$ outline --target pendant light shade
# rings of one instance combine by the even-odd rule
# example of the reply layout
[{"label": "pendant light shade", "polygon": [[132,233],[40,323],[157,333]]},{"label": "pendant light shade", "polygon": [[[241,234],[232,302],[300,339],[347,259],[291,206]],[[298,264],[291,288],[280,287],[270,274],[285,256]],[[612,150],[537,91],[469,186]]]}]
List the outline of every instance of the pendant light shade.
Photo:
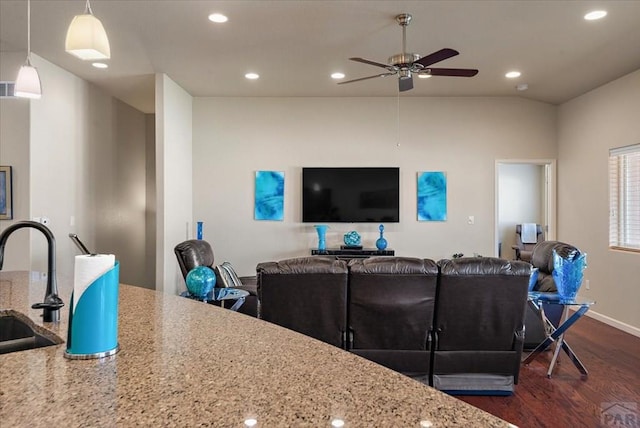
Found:
[{"label": "pendant light shade", "polygon": [[27,30],[28,34],[27,41],[27,58],[25,64],[20,69],[15,82],[14,93],[16,97],[36,99],[42,98],[41,83],[39,75],[36,68],[31,64],[30,57],[31,52],[30,49],[30,0],[27,0]]},{"label": "pendant light shade", "polygon": [[41,90],[41,82],[36,68],[32,66],[28,58],[27,61],[20,69],[15,84],[15,96],[25,98],[37,99],[41,98],[42,91]]},{"label": "pendant light shade", "polygon": [[83,60],[110,59],[110,48],[107,35],[101,21],[94,16],[90,7],[89,1],[87,0],[85,13],[81,15],[76,15],[69,26],[66,37],[65,46],[65,51]]}]

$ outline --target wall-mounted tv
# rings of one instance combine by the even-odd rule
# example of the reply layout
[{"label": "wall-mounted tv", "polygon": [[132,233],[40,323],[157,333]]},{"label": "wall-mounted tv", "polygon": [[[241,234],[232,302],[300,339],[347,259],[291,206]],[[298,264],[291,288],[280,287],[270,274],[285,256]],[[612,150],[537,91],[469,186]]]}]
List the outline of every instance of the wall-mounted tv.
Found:
[{"label": "wall-mounted tv", "polygon": [[324,222],[399,222],[399,167],[368,167],[346,168],[342,167],[330,168],[324,167],[318,168],[314,167],[310,168],[305,167],[302,171],[303,192],[302,199],[302,221],[315,223]]}]

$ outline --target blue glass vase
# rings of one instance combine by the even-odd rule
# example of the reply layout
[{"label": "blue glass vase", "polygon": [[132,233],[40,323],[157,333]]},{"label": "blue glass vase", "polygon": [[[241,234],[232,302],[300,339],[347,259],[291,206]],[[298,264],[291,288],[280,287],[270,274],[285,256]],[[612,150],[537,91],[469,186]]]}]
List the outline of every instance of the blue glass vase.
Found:
[{"label": "blue glass vase", "polygon": [[574,300],[583,281],[583,272],[586,267],[586,253],[576,253],[566,258],[559,255],[554,248],[553,253],[554,269],[552,273],[553,278],[556,285],[559,297],[563,300]]},{"label": "blue glass vase", "polygon": [[326,225],[315,225],[316,230],[318,235],[318,250],[323,251],[327,250],[326,249],[326,231],[329,227]]},{"label": "blue glass vase", "polygon": [[386,249],[388,244],[387,245],[387,240],[385,239],[383,235],[384,231],[384,226],[381,224],[379,227],[380,235],[381,236],[377,239],[376,244],[377,249],[381,251]]}]

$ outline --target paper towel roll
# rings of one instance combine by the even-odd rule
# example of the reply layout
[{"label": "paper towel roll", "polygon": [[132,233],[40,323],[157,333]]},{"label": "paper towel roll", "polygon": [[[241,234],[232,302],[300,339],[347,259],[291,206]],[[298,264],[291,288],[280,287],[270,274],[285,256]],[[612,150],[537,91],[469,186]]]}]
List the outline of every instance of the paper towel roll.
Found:
[{"label": "paper towel roll", "polygon": [[[79,255],[75,257],[74,274],[74,301],[78,302],[80,298],[85,291],[95,280],[114,267],[115,261],[115,256],[112,254],[97,254],[95,255]],[[73,309],[75,313],[75,305]]]}]

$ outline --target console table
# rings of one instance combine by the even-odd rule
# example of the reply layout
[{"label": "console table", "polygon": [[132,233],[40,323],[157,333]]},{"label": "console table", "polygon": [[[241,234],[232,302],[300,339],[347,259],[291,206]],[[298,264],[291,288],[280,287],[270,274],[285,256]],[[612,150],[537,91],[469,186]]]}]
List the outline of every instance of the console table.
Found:
[{"label": "console table", "polygon": [[[578,297],[568,300],[560,298],[556,293],[551,293],[529,292],[529,300],[533,302],[540,311],[543,322],[551,331],[547,338],[532,351],[523,361],[524,365],[529,363],[549,347],[552,343],[556,342],[556,347],[550,364],[546,376],[550,378],[561,349],[565,352],[584,378],[588,377],[588,373],[585,367],[564,339],[565,332],[587,312],[594,301]],[[559,325],[555,325],[545,316],[544,309],[544,304],[560,305],[563,309],[562,318]],[[576,307],[577,309],[570,317],[568,311],[569,307]]]},{"label": "console table", "polygon": [[349,249],[333,248],[329,248],[325,250],[311,249],[311,255],[325,255],[334,256],[338,259],[343,259],[366,258],[377,256],[394,256],[395,252],[391,249],[379,250],[375,248]]}]

